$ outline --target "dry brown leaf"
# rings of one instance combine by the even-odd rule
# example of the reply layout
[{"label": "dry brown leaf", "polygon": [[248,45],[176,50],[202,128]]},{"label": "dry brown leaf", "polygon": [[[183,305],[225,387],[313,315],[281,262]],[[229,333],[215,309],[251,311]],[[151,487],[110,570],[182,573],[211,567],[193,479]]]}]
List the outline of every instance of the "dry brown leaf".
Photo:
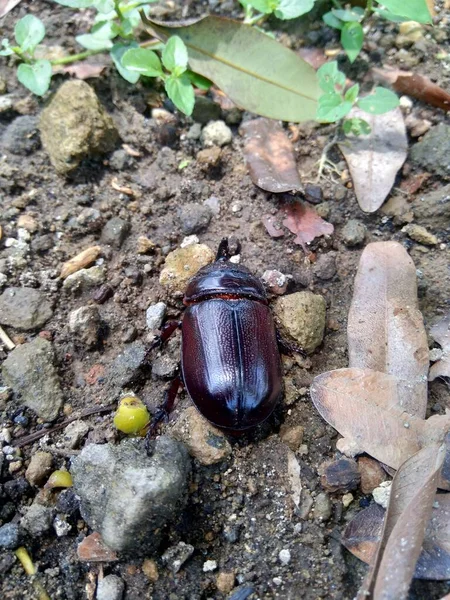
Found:
[{"label": "dry brown leaf", "polygon": [[63,66],[55,67],[54,70],[55,73],[65,73],[73,76],[79,79],[84,80],[92,78],[96,78],[100,76],[106,67],[106,65],[102,65],[85,63],[79,63],[79,64]]},{"label": "dry brown leaf", "polygon": [[101,246],[92,246],[83,251],[77,255],[73,258],[65,262],[62,266],[60,276],[63,279],[67,278],[70,275],[90,265],[97,259],[101,252]]},{"label": "dry brown leaf", "polygon": [[436,342],[438,342],[442,348],[443,352],[441,359],[431,366],[428,379],[432,381],[438,377],[450,377],[450,315],[447,315],[430,329],[430,332]]},{"label": "dry brown leaf", "polygon": [[287,204],[281,209],[284,213],[283,225],[296,235],[293,243],[301,245],[304,251],[308,251],[306,245],[313,241],[317,237],[333,234],[334,229],[333,225],[322,219],[313,208],[303,203],[297,202]]},{"label": "dry brown leaf", "polygon": [[361,209],[366,212],[375,212],[383,203],[394,184],[397,173],[405,161],[407,154],[407,142],[406,129],[401,110],[398,108],[382,115],[371,115],[355,107],[349,114],[349,118],[360,118],[368,122],[371,128],[371,133],[367,135],[349,136],[344,142],[339,143],[339,147],[345,158],[353,181],[356,196]]},{"label": "dry brown leaf", "polygon": [[[414,578],[433,580],[445,580],[450,579],[450,494],[437,494],[434,500],[432,514],[426,530],[422,550],[415,569]],[[359,559],[369,564],[374,559],[380,539],[386,510],[374,502],[369,507],[362,510],[349,522],[344,531],[341,540],[342,544]]]},{"label": "dry brown leaf", "polygon": [[214,86],[210,88],[211,95],[215,103],[219,105],[221,109],[225,111],[234,109],[237,106],[225,93]]},{"label": "dry brown leaf", "polygon": [[349,313],[347,331],[350,368],[370,369],[396,376],[399,381],[397,392],[400,409],[421,418],[425,417],[427,402],[427,377],[429,362],[428,341],[421,313],[418,308],[416,270],[413,262],[401,244],[391,241],[368,244],[361,256],[355,282],[352,302]]},{"label": "dry brown leaf", "polygon": [[267,231],[271,237],[276,238],[284,236],[284,232],[281,227],[279,223],[279,219],[280,215],[267,215],[263,215],[262,219],[262,223],[263,223]]},{"label": "dry brown leaf", "polygon": [[253,183],[264,190],[275,193],[301,190],[302,187],[292,144],[280,124],[276,121],[264,118],[257,118],[242,124],[242,129],[244,136],[244,155]]},{"label": "dry brown leaf", "polygon": [[442,109],[445,111],[450,111],[450,94],[445,90],[433,82],[426,76],[416,73],[396,69],[391,67],[386,66],[382,68],[373,68],[372,71],[375,78],[381,82],[390,84],[393,89],[400,94],[405,94],[413,97],[428,104]]},{"label": "dry brown leaf", "polygon": [[320,68],[324,64],[327,62],[328,58],[325,54],[324,50],[321,48],[305,47],[298,50],[297,54],[312,66],[316,70]]},{"label": "dry brown leaf", "polygon": [[445,455],[445,445],[431,444],[407,460],[400,468],[394,478],[380,542],[376,555],[367,577],[357,596],[357,600],[403,600],[407,598],[409,588],[421,550],[427,524],[430,519],[440,471]]},{"label": "dry brown leaf", "polygon": [[22,1],[20,0],[0,0],[0,18],[4,17],[7,14],[16,6]]}]

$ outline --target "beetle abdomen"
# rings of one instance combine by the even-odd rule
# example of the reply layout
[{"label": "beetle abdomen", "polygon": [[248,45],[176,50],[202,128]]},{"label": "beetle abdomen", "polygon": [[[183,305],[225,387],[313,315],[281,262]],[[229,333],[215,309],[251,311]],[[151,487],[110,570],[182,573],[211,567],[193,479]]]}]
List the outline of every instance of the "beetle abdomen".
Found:
[{"label": "beetle abdomen", "polygon": [[182,367],[184,383],[193,402],[204,416],[218,427],[239,430],[256,426],[266,419],[274,409],[282,393],[282,372],[273,319],[269,307],[257,301],[246,299],[230,300],[215,298],[189,306],[185,312],[182,325]]}]

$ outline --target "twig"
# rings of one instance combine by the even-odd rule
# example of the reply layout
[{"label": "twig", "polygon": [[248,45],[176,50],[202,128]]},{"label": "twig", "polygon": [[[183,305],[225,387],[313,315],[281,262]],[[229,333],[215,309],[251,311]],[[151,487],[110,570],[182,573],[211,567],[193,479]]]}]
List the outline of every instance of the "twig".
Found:
[{"label": "twig", "polygon": [[8,350],[13,350],[16,346],[12,340],[9,337],[2,327],[0,325],[0,339],[4,345],[5,345]]}]

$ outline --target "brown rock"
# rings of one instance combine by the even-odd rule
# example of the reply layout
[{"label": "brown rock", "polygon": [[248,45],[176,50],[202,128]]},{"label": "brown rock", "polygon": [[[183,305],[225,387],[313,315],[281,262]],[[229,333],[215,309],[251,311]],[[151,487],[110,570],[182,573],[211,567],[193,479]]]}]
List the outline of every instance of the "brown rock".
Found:
[{"label": "brown rock", "polygon": [[155,582],[159,579],[159,575],[158,568],[156,562],[152,559],[144,559],[142,566],[142,571],[147,577],[150,581]]},{"label": "brown rock", "polygon": [[39,451],[33,454],[29,465],[26,471],[25,476],[29,483],[37,486],[44,482],[44,481],[50,473],[52,468],[53,458],[51,453]]},{"label": "brown rock", "polygon": [[369,457],[361,456],[358,461],[358,467],[361,478],[361,489],[364,494],[371,494],[375,488],[377,488],[382,482],[386,481],[388,477],[386,473],[379,462]]},{"label": "brown rock", "polygon": [[295,452],[301,445],[303,440],[304,428],[299,425],[290,426],[283,424],[280,429],[280,436],[282,440],[291,450]]},{"label": "brown rock", "polygon": [[235,579],[235,575],[234,571],[227,572],[223,571],[217,575],[216,582],[216,586],[219,591],[223,593],[229,593],[234,587]]},{"label": "brown rock", "polygon": [[321,476],[321,484],[324,489],[330,492],[347,492],[356,489],[359,485],[361,476],[356,461],[352,459],[344,458],[333,460],[334,461],[327,461],[319,467],[319,473]]},{"label": "brown rock", "polygon": [[191,244],[185,247],[177,249],[169,253],[166,258],[164,267],[160,275],[160,284],[166,288],[170,293],[179,292],[184,292],[187,283],[197,272],[202,267],[214,261],[215,256],[213,252],[208,246],[201,244]]},{"label": "brown rock", "polygon": [[98,532],[94,532],[83,540],[77,547],[77,555],[79,560],[83,562],[109,562],[118,560],[117,554],[106,545]]}]

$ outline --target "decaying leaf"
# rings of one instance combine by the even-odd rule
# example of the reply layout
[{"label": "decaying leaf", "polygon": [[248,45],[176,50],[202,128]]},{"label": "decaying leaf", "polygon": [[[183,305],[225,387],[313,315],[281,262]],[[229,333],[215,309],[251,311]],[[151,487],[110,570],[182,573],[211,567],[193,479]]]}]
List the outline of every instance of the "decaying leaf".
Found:
[{"label": "decaying leaf", "polygon": [[296,235],[294,243],[301,245],[304,251],[307,251],[306,245],[311,242],[317,237],[325,235],[331,235],[334,230],[333,225],[322,219],[313,208],[303,203],[297,202],[285,204],[282,210],[285,216],[283,220],[283,225]]},{"label": "decaying leaf", "polygon": [[440,108],[445,111],[450,111],[450,94],[445,90],[433,82],[426,76],[416,73],[396,69],[392,67],[385,66],[382,68],[373,68],[372,72],[374,76],[378,81],[389,84],[394,90],[400,94],[405,94],[436,107]]},{"label": "decaying leaf", "polygon": [[[421,552],[415,569],[414,578],[433,580],[445,580],[450,579],[450,494],[436,494],[434,501],[431,517],[427,526]],[[341,541],[346,548],[359,559],[368,564],[374,559],[380,539],[386,510],[374,502],[368,507],[359,512],[348,524],[343,533]]]},{"label": "decaying leaf", "polygon": [[276,238],[284,236],[284,232],[281,227],[279,223],[280,215],[263,215],[262,221],[267,231],[271,237]]},{"label": "decaying leaf", "polygon": [[106,65],[91,64],[82,62],[82,63],[72,65],[58,66],[53,69],[55,73],[66,73],[75,77],[82,80],[99,77],[105,69]]},{"label": "decaying leaf", "polygon": [[447,315],[430,329],[430,332],[436,342],[438,342],[442,348],[443,352],[441,359],[431,366],[428,379],[432,381],[438,377],[450,377],[450,315]]},{"label": "decaying leaf", "polygon": [[393,480],[390,498],[379,546],[367,577],[358,595],[358,600],[406,599],[420,553],[425,534],[426,526],[430,519],[440,471],[445,455],[445,445],[431,444],[408,459],[399,469]]},{"label": "decaying leaf", "polygon": [[407,154],[407,142],[406,129],[401,111],[399,108],[380,115],[371,115],[355,107],[349,114],[349,118],[361,118],[370,124],[371,131],[368,135],[352,136],[347,137],[345,141],[340,143],[339,147],[345,158],[352,178],[358,202],[362,210],[369,213],[374,212],[382,205],[394,184],[397,173],[405,161]]},{"label": "decaying leaf", "polygon": [[429,361],[428,342],[422,316],[418,308],[416,270],[413,262],[401,244],[391,241],[368,244],[361,256],[355,281],[353,297],[349,313],[347,330],[349,358],[349,368],[369,369],[393,375],[398,379],[396,391],[400,409],[421,418],[425,417],[427,402],[427,377]]},{"label": "decaying leaf", "polygon": [[272,119],[259,118],[246,122],[242,127],[245,142],[244,149],[244,156],[249,170],[250,176],[254,184],[267,191],[275,193],[301,190],[302,187],[296,162],[293,146],[280,124]]},{"label": "decaying leaf", "polygon": [[20,0],[0,0],[0,18],[4,17],[7,13],[8,13],[16,6],[22,1]]}]

